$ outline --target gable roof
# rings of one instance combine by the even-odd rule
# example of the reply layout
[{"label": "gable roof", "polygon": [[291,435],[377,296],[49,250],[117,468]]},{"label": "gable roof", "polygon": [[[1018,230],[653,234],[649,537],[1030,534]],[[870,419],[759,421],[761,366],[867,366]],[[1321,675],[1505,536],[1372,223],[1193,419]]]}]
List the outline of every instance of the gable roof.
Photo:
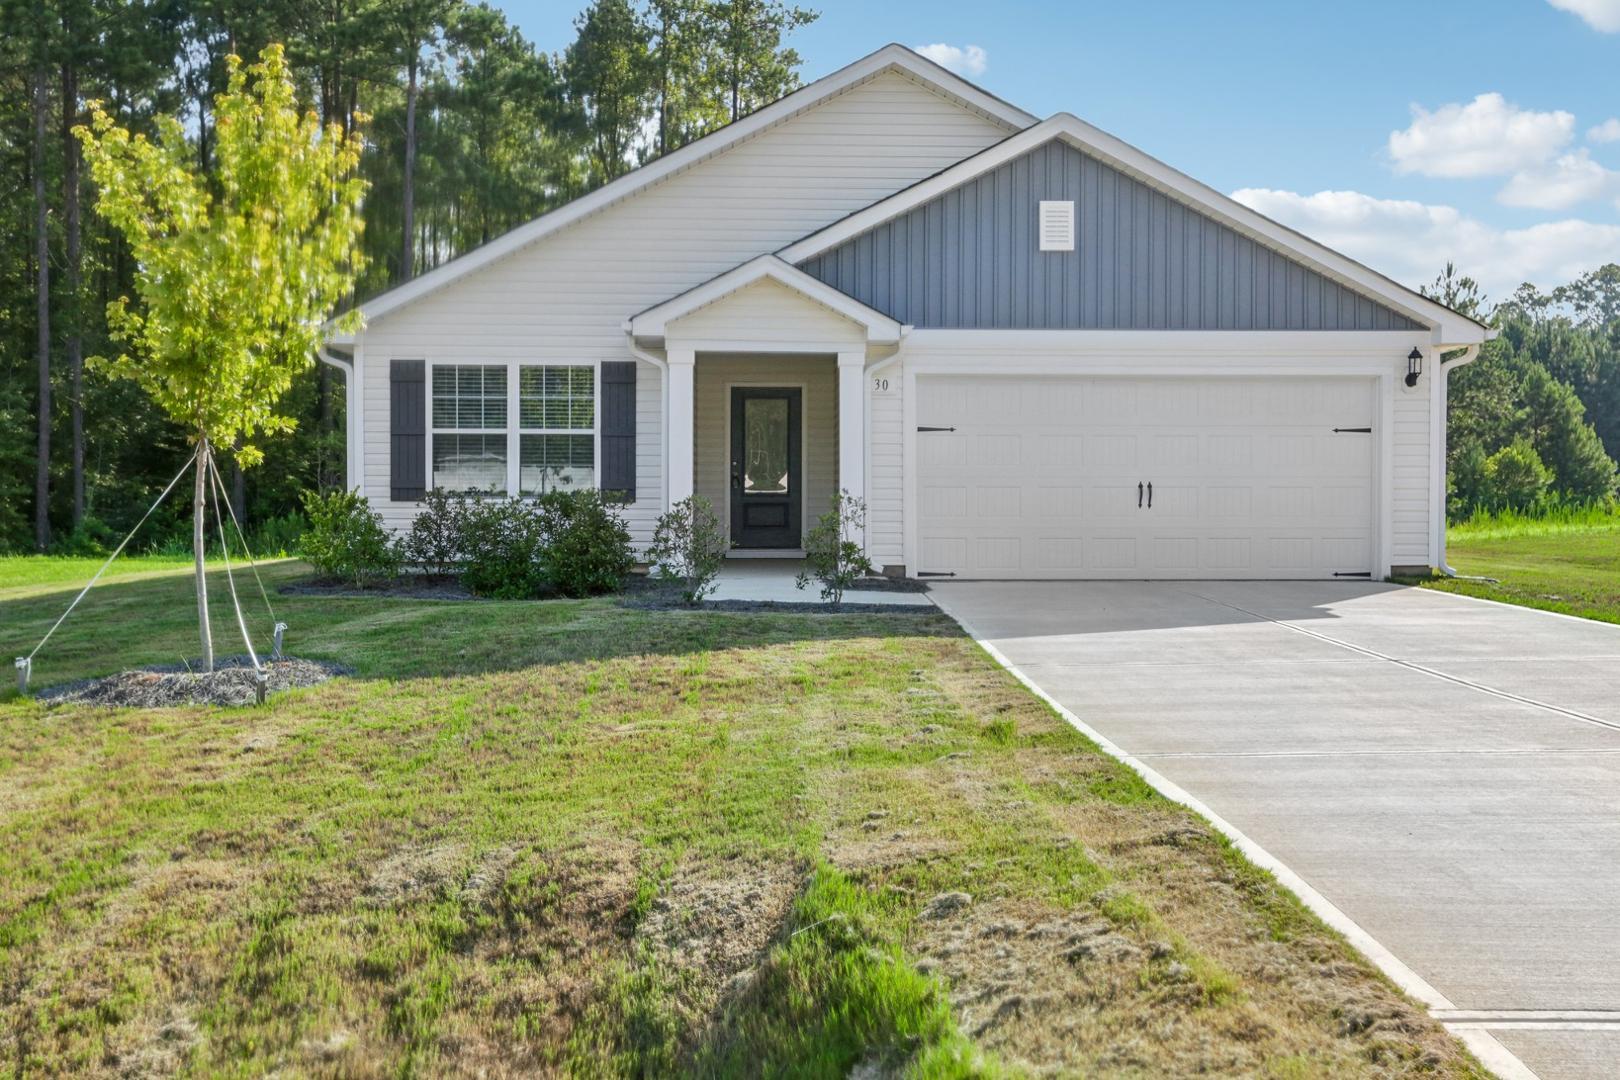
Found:
[{"label": "gable roof", "polygon": [[807,236],[776,252],[783,260],[797,265],[813,258],[1057,138],[1257,241],[1431,328],[1432,345],[1460,346],[1482,342],[1493,336],[1482,323],[1454,311],[1261,214],[1072,115],[1060,112],[961,162]]},{"label": "gable roof", "polygon": [[[363,320],[375,319],[436,291],[586,217],[809,110],[856,85],[892,71],[900,72],[1013,131],[1035,124],[1038,118],[1000,99],[906,47],[891,43],[863,58],[805,86],[697,140],[667,154],[439,266],[374,297],[359,306]],[[333,341],[349,340],[348,335],[339,335]]]},{"label": "gable roof", "polygon": [[704,283],[641,312],[625,322],[624,328],[638,338],[660,338],[664,336],[667,324],[716,302],[762,280],[771,280],[865,329],[869,344],[895,344],[907,329],[901,323],[837,290],[775,256],[767,254],[748,261]]}]

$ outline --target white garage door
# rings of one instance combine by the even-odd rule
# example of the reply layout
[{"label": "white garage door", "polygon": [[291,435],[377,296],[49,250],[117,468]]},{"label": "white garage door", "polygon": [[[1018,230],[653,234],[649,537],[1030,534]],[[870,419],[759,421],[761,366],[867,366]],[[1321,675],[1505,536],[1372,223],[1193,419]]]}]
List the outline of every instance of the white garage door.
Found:
[{"label": "white garage door", "polygon": [[919,376],[917,383],[917,571],[971,578],[1317,578],[1372,572],[1375,381],[1352,378],[1128,378]]}]

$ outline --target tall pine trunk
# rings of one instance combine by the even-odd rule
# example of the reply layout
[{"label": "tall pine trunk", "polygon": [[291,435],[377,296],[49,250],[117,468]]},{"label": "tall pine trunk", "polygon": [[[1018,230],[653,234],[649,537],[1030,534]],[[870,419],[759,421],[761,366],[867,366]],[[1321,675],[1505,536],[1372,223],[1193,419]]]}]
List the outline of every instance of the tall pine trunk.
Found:
[{"label": "tall pine trunk", "polygon": [[414,175],[416,163],[416,117],[418,93],[418,51],[413,48],[409,54],[405,130],[405,142],[402,184],[402,246],[399,278],[401,282],[409,281],[414,275],[415,210],[414,203]]},{"label": "tall pine trunk", "polygon": [[80,194],[81,146],[71,131],[78,118],[78,72],[72,62],[64,62],[62,76],[63,145],[64,159],[63,194],[68,303],[67,307],[68,331],[65,344],[70,376],[70,397],[72,452],[72,521],[75,528],[82,524],[86,510],[85,452],[84,431],[82,327],[82,278]]},{"label": "tall pine trunk", "polygon": [[49,498],[49,474],[51,429],[50,324],[48,220],[45,175],[45,146],[48,110],[47,69],[43,58],[44,40],[39,43],[41,55],[35,70],[34,100],[33,191],[35,201],[38,377],[37,414],[37,459],[35,493],[35,542],[38,550],[44,551],[50,543]]},{"label": "tall pine trunk", "polygon": [[200,638],[202,647],[201,664],[205,672],[213,672],[214,661],[205,572],[205,548],[206,542],[205,517],[209,460],[209,445],[205,437],[199,437],[195,462],[193,530],[194,564]]}]

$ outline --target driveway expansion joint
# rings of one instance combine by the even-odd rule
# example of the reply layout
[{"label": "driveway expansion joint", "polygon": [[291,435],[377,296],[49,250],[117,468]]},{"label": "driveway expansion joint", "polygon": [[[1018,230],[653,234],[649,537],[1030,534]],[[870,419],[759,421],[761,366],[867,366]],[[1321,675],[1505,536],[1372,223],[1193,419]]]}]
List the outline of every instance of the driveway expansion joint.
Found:
[{"label": "driveway expansion joint", "polygon": [[1620,724],[1574,710],[1550,704],[1536,699],[1502,690],[1411,661],[1392,656],[1321,633],[1282,619],[1275,618],[1191,590],[1182,590],[1185,594],[1317,640],[1372,658],[1384,661],[1444,681],[1499,698],[1545,711],[1584,723],[1619,731]]}]

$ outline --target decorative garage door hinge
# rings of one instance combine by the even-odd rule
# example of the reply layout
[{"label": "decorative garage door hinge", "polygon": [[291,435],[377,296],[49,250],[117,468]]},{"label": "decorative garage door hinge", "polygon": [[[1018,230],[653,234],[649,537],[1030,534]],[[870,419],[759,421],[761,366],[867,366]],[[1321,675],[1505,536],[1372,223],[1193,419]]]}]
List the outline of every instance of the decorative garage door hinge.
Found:
[{"label": "decorative garage door hinge", "polygon": [[941,572],[919,571],[917,575],[919,578],[930,577],[956,577],[956,572]]},{"label": "decorative garage door hinge", "polygon": [[957,429],[953,427],[919,426],[915,429],[919,432],[953,432]]},{"label": "decorative garage door hinge", "polygon": [[1370,427],[1337,427],[1331,430],[1335,433],[1371,433],[1373,429]]},{"label": "decorative garage door hinge", "polygon": [[1370,578],[1372,576],[1370,571],[1364,571],[1362,572],[1334,572],[1333,576],[1337,578],[1345,577],[1348,578]]}]

